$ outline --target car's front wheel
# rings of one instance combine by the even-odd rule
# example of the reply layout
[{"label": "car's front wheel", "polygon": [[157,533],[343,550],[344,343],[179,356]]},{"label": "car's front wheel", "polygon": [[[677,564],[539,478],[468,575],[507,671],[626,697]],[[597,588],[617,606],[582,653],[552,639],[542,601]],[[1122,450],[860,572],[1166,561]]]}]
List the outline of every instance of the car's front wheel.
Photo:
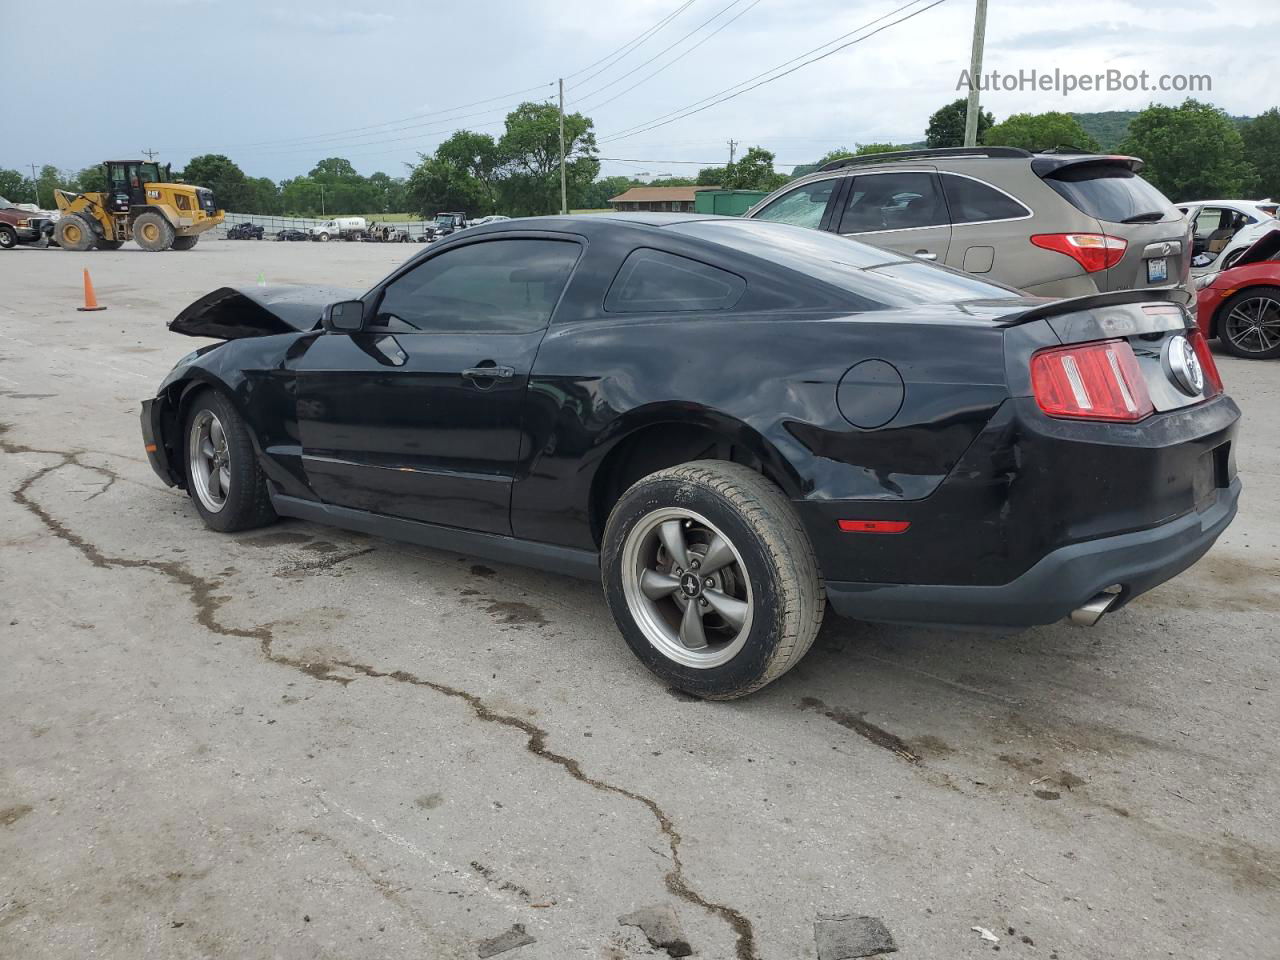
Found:
[{"label": "car's front wheel", "polygon": [[277,519],[266,488],[266,479],[258,464],[247,426],[229,400],[222,394],[207,389],[201,391],[189,404],[184,421],[185,468],[188,493],[206,525],[221,532],[237,531],[265,525]]},{"label": "car's front wheel", "polygon": [[1245,288],[1224,303],[1218,315],[1217,330],[1222,347],[1231,354],[1248,359],[1269,359],[1280,357],[1280,288],[1267,286]]},{"label": "car's front wheel", "polygon": [[605,530],[601,561],[606,596],[614,617],[630,648],[649,669],[676,688],[710,700],[742,697],[772,682],[797,663],[812,644],[822,620],[826,601],[813,549],[795,511],[777,486],[748,467],[721,461],[698,461],[650,474],[627,490],[612,510]]}]

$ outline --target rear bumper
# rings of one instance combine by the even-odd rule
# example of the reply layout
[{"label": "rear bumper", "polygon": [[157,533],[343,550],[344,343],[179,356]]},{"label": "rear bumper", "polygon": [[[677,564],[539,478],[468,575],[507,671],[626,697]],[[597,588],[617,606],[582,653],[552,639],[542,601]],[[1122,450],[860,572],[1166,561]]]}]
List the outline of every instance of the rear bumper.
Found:
[{"label": "rear bumper", "polygon": [[942,625],[963,625],[1019,628],[1052,623],[1062,619],[1104,589],[1118,584],[1122,589],[1114,609],[1190,567],[1205,554],[1236,515],[1241,483],[1238,478],[1220,490],[1209,507],[1153,528],[1071,544],[1052,551],[1012,582],[999,585],[925,585],[827,581],[826,588],[829,604],[839,615],[865,620]]}]

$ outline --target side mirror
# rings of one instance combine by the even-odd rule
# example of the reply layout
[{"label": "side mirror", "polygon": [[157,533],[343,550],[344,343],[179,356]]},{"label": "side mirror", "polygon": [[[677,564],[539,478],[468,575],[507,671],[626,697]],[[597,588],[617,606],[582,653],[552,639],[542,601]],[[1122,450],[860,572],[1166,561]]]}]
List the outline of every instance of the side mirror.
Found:
[{"label": "side mirror", "polygon": [[326,330],[339,333],[351,333],[360,332],[364,325],[364,303],[360,300],[352,300],[331,304],[325,307],[322,316],[322,325]]}]

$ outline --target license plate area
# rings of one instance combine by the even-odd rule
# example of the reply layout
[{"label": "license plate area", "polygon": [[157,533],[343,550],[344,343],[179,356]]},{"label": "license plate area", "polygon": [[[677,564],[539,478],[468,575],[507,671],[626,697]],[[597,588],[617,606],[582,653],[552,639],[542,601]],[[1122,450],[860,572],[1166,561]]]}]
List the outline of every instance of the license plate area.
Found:
[{"label": "license plate area", "polygon": [[1231,456],[1230,443],[1228,442],[1204,453],[1198,458],[1193,487],[1196,509],[1201,512],[1211,506],[1216,497],[1218,490],[1228,487],[1233,479],[1234,465]]},{"label": "license plate area", "polygon": [[1168,271],[1167,258],[1163,257],[1147,259],[1146,263],[1148,283],[1156,283],[1168,281]]}]

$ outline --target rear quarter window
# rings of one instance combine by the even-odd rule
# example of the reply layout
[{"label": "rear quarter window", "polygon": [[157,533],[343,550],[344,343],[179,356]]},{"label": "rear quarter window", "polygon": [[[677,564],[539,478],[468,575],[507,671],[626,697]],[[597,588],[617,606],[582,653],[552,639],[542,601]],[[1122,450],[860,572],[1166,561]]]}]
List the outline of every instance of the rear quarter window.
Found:
[{"label": "rear quarter window", "polygon": [[1021,203],[1010,196],[985,183],[968,177],[944,173],[941,178],[952,222],[956,224],[985,222],[1020,218],[1030,216],[1031,212]]},{"label": "rear quarter window", "polygon": [[1080,211],[1101,221],[1120,223],[1135,217],[1159,212],[1161,220],[1177,219],[1181,214],[1160,191],[1126,167],[1110,164],[1076,164],[1054,172],[1045,178],[1045,182],[1060,195]]},{"label": "rear quarter window", "polygon": [[738,275],[689,258],[649,248],[638,248],[627,257],[607,292],[604,303],[606,311],[616,313],[716,311],[732,308],[741,298],[746,289],[746,281]]}]

